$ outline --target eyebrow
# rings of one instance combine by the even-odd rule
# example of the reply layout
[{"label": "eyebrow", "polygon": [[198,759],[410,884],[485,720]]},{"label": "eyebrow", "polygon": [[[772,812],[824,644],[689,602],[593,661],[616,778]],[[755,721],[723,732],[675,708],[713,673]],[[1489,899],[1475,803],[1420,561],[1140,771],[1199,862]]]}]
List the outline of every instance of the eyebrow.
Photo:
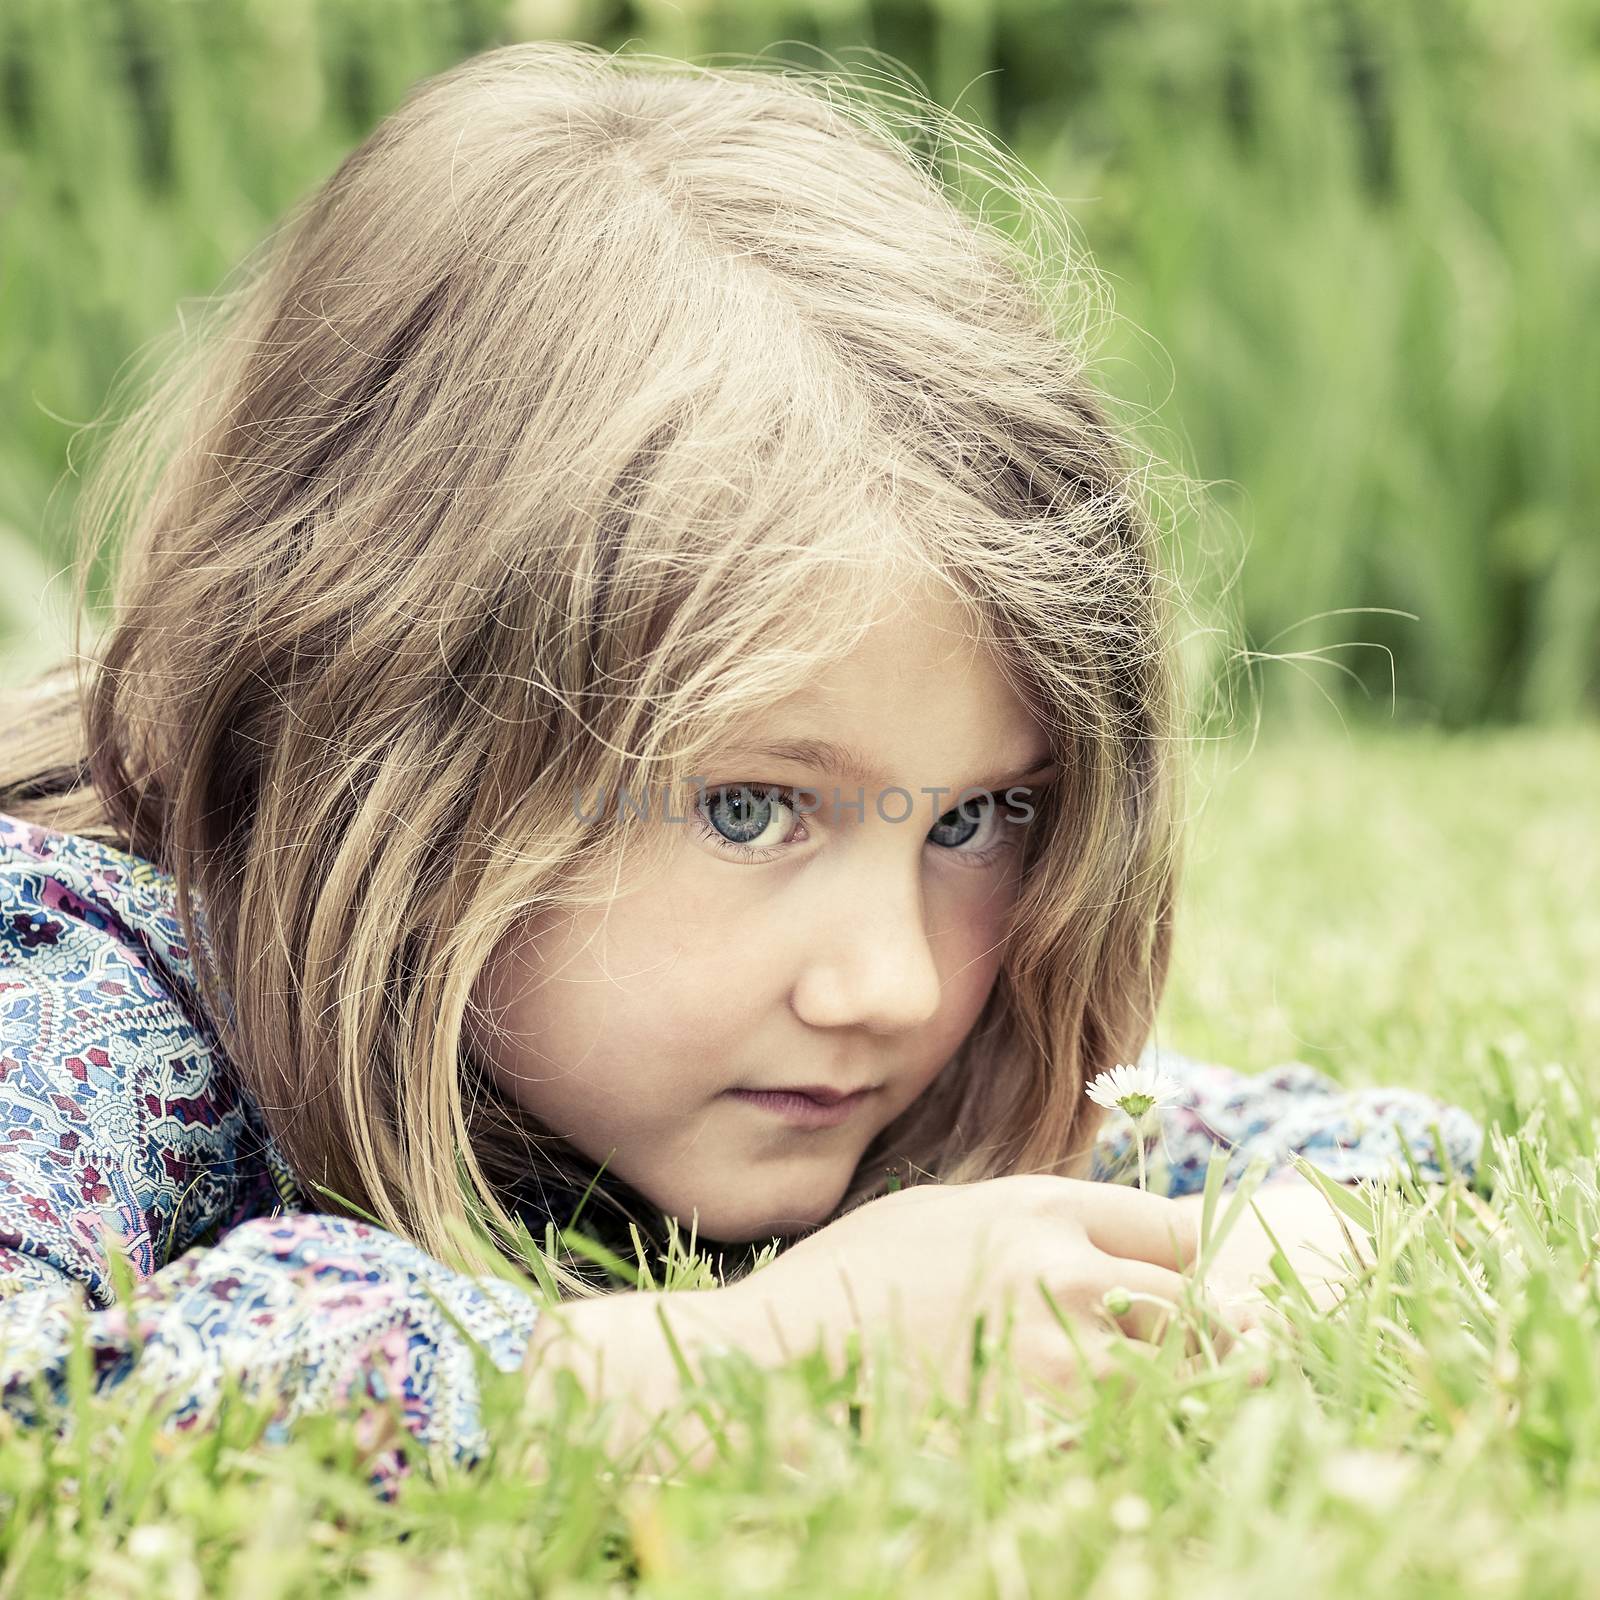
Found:
[{"label": "eyebrow", "polygon": [[[863,786],[891,787],[886,776],[875,769],[870,759],[852,745],[828,740],[797,738],[737,746],[738,754],[791,762],[855,782]],[[1035,756],[1024,760],[1014,776],[975,781],[952,789],[956,794],[965,790],[1000,790],[1029,781],[1042,782],[1056,776],[1056,763],[1051,752],[1047,749]]]}]

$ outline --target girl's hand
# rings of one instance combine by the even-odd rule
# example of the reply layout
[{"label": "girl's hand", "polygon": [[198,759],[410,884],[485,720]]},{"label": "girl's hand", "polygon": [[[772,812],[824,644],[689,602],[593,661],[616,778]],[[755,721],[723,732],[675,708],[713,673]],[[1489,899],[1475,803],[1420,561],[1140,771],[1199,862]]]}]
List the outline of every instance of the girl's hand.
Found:
[{"label": "girl's hand", "polygon": [[[1369,1251],[1372,1240],[1358,1225],[1338,1212],[1313,1182],[1298,1173],[1260,1185],[1251,1199],[1320,1311],[1331,1310],[1343,1297],[1341,1285],[1351,1270],[1339,1265],[1350,1252],[1344,1229],[1346,1225],[1361,1252]],[[1275,1314],[1260,1285],[1276,1282],[1270,1264],[1275,1249],[1271,1239],[1249,1203],[1233,1222],[1206,1272],[1206,1288],[1226,1310],[1263,1321]],[[1204,1195],[1179,1196],[1173,1203],[1190,1216],[1198,1233]],[[1231,1193],[1219,1196],[1213,1227],[1231,1202]]]},{"label": "girl's hand", "polygon": [[[988,1337],[999,1337],[1008,1309],[1013,1317],[1011,1352],[1028,1386],[1074,1387],[1086,1373],[1040,1285],[1072,1324],[1096,1380],[1119,1370],[1109,1351],[1122,1335],[1159,1343],[1185,1292],[1187,1271],[1197,1255],[1199,1214],[1162,1197],[1119,1185],[1041,1175],[1017,1175],[962,1185],[926,1184],[872,1200],[784,1251],[772,1264],[723,1291],[737,1298],[742,1312],[767,1325],[778,1348],[799,1353],[821,1335],[831,1351],[850,1330],[890,1332],[898,1352],[922,1367],[925,1384],[942,1383],[946,1393],[964,1394],[970,1364],[974,1317],[982,1311]],[[1246,1311],[1225,1327],[1215,1306],[1201,1304],[1209,1335],[1220,1355],[1255,1318]],[[1121,1289],[1131,1298],[1125,1310],[1107,1309],[1106,1294]]]},{"label": "girl's hand", "polygon": [[[1074,1389],[1087,1375],[1101,1380],[1119,1371],[1110,1350],[1124,1335],[1159,1343],[1185,1291],[1198,1247],[1198,1210],[1125,1186],[1040,1175],[1017,1175],[968,1184],[920,1186],[875,1199],[791,1246],[766,1267],[720,1289],[659,1295],[624,1293],[546,1311],[546,1325],[565,1317],[569,1331],[543,1326],[530,1347],[529,1368],[547,1368],[546,1356],[573,1355],[586,1390],[607,1395],[623,1390],[633,1419],[611,1442],[627,1443],[676,1397],[678,1383],[656,1313],[664,1312],[689,1360],[710,1345],[736,1345],[767,1366],[822,1345],[836,1371],[841,1367],[848,1333],[859,1329],[863,1354],[870,1360],[874,1335],[885,1334],[913,1384],[915,1404],[937,1384],[948,1394],[964,1397],[969,1379],[974,1318],[983,1311],[987,1338],[999,1339],[1008,1310],[1013,1318],[1009,1348],[1028,1391]],[[1208,1335],[1219,1355],[1255,1320],[1243,1309],[1226,1325],[1216,1307],[1197,1294]],[[1041,1290],[1043,1285],[1073,1329],[1086,1361],[1080,1359]],[[1103,1302],[1116,1289],[1130,1297],[1120,1310]]]}]

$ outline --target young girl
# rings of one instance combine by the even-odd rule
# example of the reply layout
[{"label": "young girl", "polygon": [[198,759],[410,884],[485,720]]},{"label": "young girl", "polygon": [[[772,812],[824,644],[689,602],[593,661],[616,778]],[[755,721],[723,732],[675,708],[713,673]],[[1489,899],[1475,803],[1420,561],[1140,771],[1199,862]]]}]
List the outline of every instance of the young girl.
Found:
[{"label": "young girl", "polygon": [[[1431,1180],[1474,1169],[1482,1133],[1463,1111],[1402,1090],[1343,1091],[1302,1065],[1253,1079],[1151,1045],[1173,929],[1181,813],[1172,612],[1140,473],[1085,376],[1077,300],[1053,300],[1017,243],[954,205],[926,166],[932,122],[770,70],[703,70],[548,44],[493,51],[420,86],[281,228],[121,434],[80,501],[89,547],[116,540],[113,620],[70,679],[43,677],[10,714],[0,773],[0,1374],[6,1407],[29,1419],[60,1402],[81,1316],[98,1382],[154,1385],[179,1427],[199,1424],[228,1375],[279,1399],[282,1425],[311,1409],[398,1406],[415,1443],[470,1462],[484,1446],[471,1343],[538,1385],[564,1363],[647,1422],[674,1389],[654,1294],[608,1294],[553,1255],[560,1310],[469,1260],[463,1222],[512,1249],[514,1226],[577,1225],[628,1249],[628,1221],[658,1245],[674,1222],[727,1249],[779,1240],[777,1259],[720,1287],[667,1296],[692,1343],[740,1344],[765,1361],[851,1329],[898,1330],[908,1359],[959,1360],[978,1308],[1013,1306],[1018,1359],[1039,1382],[1061,1380],[1076,1359],[1036,1286],[1078,1317],[1092,1348],[1157,1333],[1194,1259],[1198,1190],[1212,1148],[1272,1169],[1258,1202],[1288,1247],[1342,1246],[1327,1205],[1288,1163],[1301,1151],[1342,1182],[1390,1171],[1403,1142]],[[1166,1194],[1129,1186],[1127,1119],[1103,1124],[1088,1081],[1136,1058],[1176,1080],[1163,1128]],[[1245,1304],[1271,1246],[1244,1233],[1205,1289]]]}]

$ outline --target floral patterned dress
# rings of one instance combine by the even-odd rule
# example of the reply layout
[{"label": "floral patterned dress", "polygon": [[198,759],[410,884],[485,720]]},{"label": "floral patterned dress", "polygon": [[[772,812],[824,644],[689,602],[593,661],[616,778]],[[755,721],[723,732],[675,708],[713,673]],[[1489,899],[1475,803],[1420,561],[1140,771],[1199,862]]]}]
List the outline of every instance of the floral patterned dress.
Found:
[{"label": "floral patterned dress", "polygon": [[[354,1406],[375,1443],[396,1413],[409,1434],[376,1471],[379,1483],[406,1470],[406,1447],[464,1465],[484,1454],[484,1434],[472,1348],[456,1324],[504,1371],[518,1368],[538,1312],[536,1299],[503,1280],[459,1274],[383,1228],[314,1212],[205,1024],[170,878],[150,862],[80,836],[45,830],[0,813],[0,1407],[32,1423],[60,1416],[75,1323],[83,1327],[97,1385],[154,1385],[173,1429],[202,1427],[227,1379],[277,1406],[269,1433],[281,1437],[299,1415]],[[1258,1155],[1269,1159],[1269,1180],[1294,1177],[1288,1157],[1299,1151],[1340,1181],[1377,1176],[1400,1162],[1404,1144],[1427,1179],[1441,1182],[1435,1124],[1450,1168],[1470,1177],[1481,1150],[1483,1131],[1467,1113],[1412,1090],[1344,1089],[1302,1063],[1253,1077],[1151,1047],[1145,1054],[1182,1083],[1180,1100],[1163,1108],[1154,1188],[1176,1195],[1200,1188],[1212,1149],[1228,1149],[1230,1185]],[[1133,1182],[1128,1119],[1111,1113],[1095,1150],[1092,1178]]]}]

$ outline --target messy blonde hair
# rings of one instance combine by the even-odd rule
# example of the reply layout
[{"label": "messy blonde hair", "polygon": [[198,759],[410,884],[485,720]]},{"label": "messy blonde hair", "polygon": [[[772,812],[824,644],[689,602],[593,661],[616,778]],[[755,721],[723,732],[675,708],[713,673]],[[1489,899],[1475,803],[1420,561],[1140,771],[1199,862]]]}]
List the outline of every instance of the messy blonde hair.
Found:
[{"label": "messy blonde hair", "polygon": [[[294,1169],[450,1261],[468,1216],[508,1238],[510,1196],[533,1172],[564,1183],[585,1170],[565,1143],[488,1091],[464,1044],[476,980],[496,946],[532,915],[604,902],[638,819],[621,808],[587,826],[571,797],[647,791],[665,775],[699,771],[730,727],[857,643],[886,586],[931,581],[956,598],[1052,741],[1064,775],[1031,826],[1003,967],[979,1021],[932,1087],[865,1152],[843,1205],[881,1193],[891,1171],[958,1182],[1024,1170],[1083,1175],[1099,1114],[1082,1092],[1088,1076],[1141,1050],[1168,970],[1180,831],[1173,595],[1141,462],[1084,372],[1097,284],[1060,222],[991,142],[910,92],[758,65],[715,69],[541,42],[493,50],[421,84],[262,245],[110,443],[81,497],[80,618],[96,551],[115,544],[112,618],[69,680],[42,681],[0,750],[0,805],[44,825],[99,835],[174,874],[218,1038]],[[1022,239],[958,204],[937,177],[946,150],[1020,208]]]}]

